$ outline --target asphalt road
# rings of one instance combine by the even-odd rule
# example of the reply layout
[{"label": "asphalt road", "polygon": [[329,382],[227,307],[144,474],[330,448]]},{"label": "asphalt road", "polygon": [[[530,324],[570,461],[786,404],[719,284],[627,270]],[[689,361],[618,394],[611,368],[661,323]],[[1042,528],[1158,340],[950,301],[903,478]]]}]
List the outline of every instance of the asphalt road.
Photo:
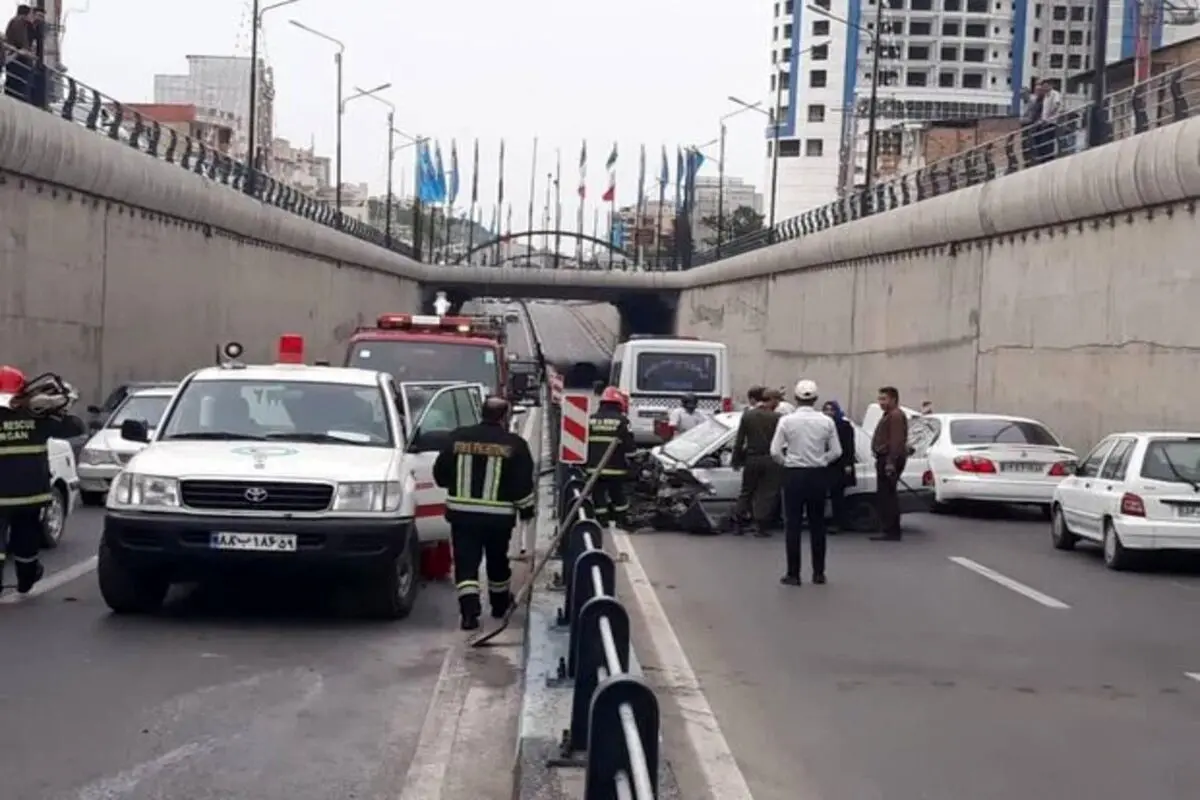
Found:
[{"label": "asphalt road", "polygon": [[451,584],[426,585],[411,618],[397,623],[363,622],[307,585],[285,584],[178,588],[161,616],[113,617],[99,596],[93,565],[104,512],[86,508],[72,516],[60,548],[45,554],[48,577],[29,598],[0,595],[0,636],[5,655],[0,679],[0,796],[8,800],[418,800],[482,800],[509,796],[521,695],[521,617],[496,649],[465,652]]},{"label": "asphalt road", "polygon": [[[1065,554],[1051,549],[1045,523],[1017,515],[958,517],[906,516],[908,535],[902,543],[880,543],[852,534],[831,538],[827,586],[783,587],[776,582],[783,568],[783,539],[702,538],[662,532],[628,538],[670,622],[644,635],[660,638],[672,627],[716,722],[705,725],[693,691],[670,691],[672,665],[656,662],[651,648],[638,646],[648,675],[658,676],[664,688],[665,742],[687,797],[703,797],[713,787],[687,782],[713,770],[680,744],[700,719],[702,740],[719,730],[755,800],[1122,800],[1192,800],[1200,795],[1200,635],[1200,570],[1193,561],[1145,574],[1110,573],[1093,550]],[[727,788],[724,797],[745,796]]]}]

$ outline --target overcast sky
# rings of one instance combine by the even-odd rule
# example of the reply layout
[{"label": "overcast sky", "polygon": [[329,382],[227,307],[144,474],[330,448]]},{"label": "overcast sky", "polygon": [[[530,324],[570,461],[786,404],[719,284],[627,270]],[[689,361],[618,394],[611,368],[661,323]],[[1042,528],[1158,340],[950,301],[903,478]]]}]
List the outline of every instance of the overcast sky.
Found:
[{"label": "overcast sky", "polygon": [[[506,198],[515,200],[514,229],[521,230],[527,211],[534,135],[541,139],[535,216],[541,217],[547,172],[552,170],[556,147],[562,150],[564,217],[574,220],[580,143],[589,142],[588,198],[597,201],[607,182],[604,163],[615,141],[619,143],[618,202],[632,203],[636,194],[639,146],[647,145],[648,195],[661,167],[661,146],[667,145],[673,174],[676,144],[701,144],[718,137],[720,116],[737,108],[725,98],[732,94],[754,101],[766,99],[772,0],[466,0],[420,3],[409,0],[303,0],[264,15],[263,53],[276,72],[276,134],[305,145],[314,137],[318,151],[333,155],[335,78],[331,45],[288,24],[293,17],[346,43],[345,87],[394,84],[383,96],[396,105],[398,129],[440,139],[448,166],[450,141],[456,138],[463,179],[458,204],[469,202],[472,143],[481,140],[480,197],[489,218],[496,194],[498,141],[506,139]],[[68,0],[64,60],[77,77],[124,102],[152,100],[154,73],[184,73],[188,54],[249,55],[250,5],[246,0],[157,0],[136,12],[134,0]],[[386,172],[386,106],[364,98],[349,104],[345,120],[344,180],[370,183],[373,192],[383,192]],[[750,111],[728,120],[727,172],[764,188],[766,116]],[[397,192],[402,170],[412,193],[412,149],[397,156]],[[714,159],[701,173],[716,174],[716,146],[707,149]]]}]

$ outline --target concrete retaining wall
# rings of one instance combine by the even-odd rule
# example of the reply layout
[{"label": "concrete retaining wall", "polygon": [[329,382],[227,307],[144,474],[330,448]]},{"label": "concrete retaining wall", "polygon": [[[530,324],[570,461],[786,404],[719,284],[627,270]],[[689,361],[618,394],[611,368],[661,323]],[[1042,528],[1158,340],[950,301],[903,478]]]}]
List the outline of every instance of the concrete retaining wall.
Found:
[{"label": "concrete retaining wall", "polygon": [[1193,397],[1200,395],[1200,269],[1196,268],[1200,234],[1193,198],[1200,196],[1200,119],[1194,119],[989,183],[692,271],[680,306],[679,332],[726,341],[732,348],[735,386],[790,384],[803,375],[819,381],[825,396],[841,399],[858,417],[881,384],[895,384],[910,405],[929,398],[939,410],[1016,412],[1044,419],[1075,447],[1085,447],[1110,430],[1127,428],[1200,427]]},{"label": "concrete retaining wall", "polygon": [[215,343],[235,339],[244,342],[251,358],[272,358],[277,336],[285,331],[304,334],[314,356],[338,358],[342,343],[357,324],[386,311],[415,311],[418,307],[419,264],[243,196],[227,188],[6,98],[0,98],[0,361],[15,363],[30,371],[54,369],[76,383],[89,400],[121,380],[173,378],[212,362]]}]

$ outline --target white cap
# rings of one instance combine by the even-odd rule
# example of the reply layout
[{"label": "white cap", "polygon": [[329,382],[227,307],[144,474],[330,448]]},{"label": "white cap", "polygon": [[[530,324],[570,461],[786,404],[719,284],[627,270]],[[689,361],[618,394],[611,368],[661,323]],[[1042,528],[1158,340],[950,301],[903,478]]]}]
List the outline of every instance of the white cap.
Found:
[{"label": "white cap", "polygon": [[814,381],[807,379],[801,379],[796,385],[794,391],[795,396],[799,401],[816,400],[819,394],[817,385]]}]

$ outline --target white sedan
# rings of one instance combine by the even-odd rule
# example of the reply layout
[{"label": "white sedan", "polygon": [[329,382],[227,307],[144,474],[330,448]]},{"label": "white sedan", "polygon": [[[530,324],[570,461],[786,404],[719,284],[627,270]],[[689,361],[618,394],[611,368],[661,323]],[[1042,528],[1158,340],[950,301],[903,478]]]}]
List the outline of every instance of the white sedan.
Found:
[{"label": "white sedan", "polygon": [[152,432],[156,428],[176,390],[173,385],[135,390],[128,394],[103,424],[86,443],[80,453],[78,469],[83,502],[87,505],[101,506],[112,481],[134,455],[146,445],[121,439],[121,426],[127,420],[142,420]]},{"label": "white sedan", "polygon": [[1134,566],[1138,555],[1155,550],[1200,550],[1200,433],[1131,432],[1110,435],[1097,445],[1069,477],[1060,483],[1053,496],[1051,532],[1053,545],[1060,550],[1072,550],[1081,538],[1103,545],[1104,564],[1117,571]]},{"label": "white sedan", "polygon": [[928,461],[934,480],[934,510],[945,510],[949,505],[959,503],[1029,504],[1039,506],[1048,517],[1055,489],[1061,481],[1074,471],[1078,456],[1073,450],[1065,446],[1047,426],[1035,420],[1011,416],[970,413],[925,414],[920,419],[933,427],[933,442],[928,451]]}]

